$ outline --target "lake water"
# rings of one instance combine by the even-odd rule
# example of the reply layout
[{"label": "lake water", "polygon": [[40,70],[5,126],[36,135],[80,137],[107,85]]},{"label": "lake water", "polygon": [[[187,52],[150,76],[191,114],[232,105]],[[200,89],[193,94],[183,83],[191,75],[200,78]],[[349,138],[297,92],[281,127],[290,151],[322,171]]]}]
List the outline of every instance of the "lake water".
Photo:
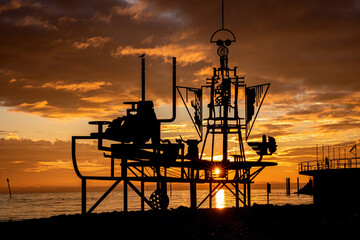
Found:
[{"label": "lake water", "polygon": [[[58,192],[56,193],[29,193],[13,194],[13,198],[9,199],[9,194],[0,194],[0,221],[19,220],[38,218],[44,218],[64,214],[77,214],[81,212],[81,192]],[[278,205],[293,204],[291,205],[308,204],[312,204],[313,200],[312,196],[291,194],[291,196],[287,196],[284,189],[272,189],[270,196],[270,204]],[[93,212],[104,212],[123,211],[122,191],[113,191]],[[188,190],[173,190],[169,194],[170,201],[169,208],[176,208],[180,206],[190,207],[190,194]],[[222,188],[214,197],[212,203],[213,207],[219,208],[235,206],[235,199],[232,193]],[[251,196],[251,204],[267,204],[267,199],[266,190],[262,189],[252,189]],[[129,211],[136,211],[141,209],[140,199],[135,192],[129,191],[128,195],[129,199],[128,206]],[[87,210],[102,196],[103,192],[87,192]],[[208,190],[197,190],[197,202],[198,204],[208,195]],[[205,201],[201,207],[205,208],[209,208],[209,202]],[[144,191],[147,197],[151,195],[152,191]],[[150,208],[145,204],[146,210]]]}]

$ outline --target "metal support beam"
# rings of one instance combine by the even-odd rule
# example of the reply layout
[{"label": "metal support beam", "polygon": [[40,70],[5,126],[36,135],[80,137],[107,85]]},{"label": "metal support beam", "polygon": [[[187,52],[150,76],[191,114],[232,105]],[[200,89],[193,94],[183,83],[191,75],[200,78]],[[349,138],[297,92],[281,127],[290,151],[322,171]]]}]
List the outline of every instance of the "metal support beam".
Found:
[{"label": "metal support beam", "polygon": [[121,176],[124,180],[123,185],[123,211],[126,212],[128,211],[128,187],[127,170],[127,159],[125,158],[124,157],[121,161]]},{"label": "metal support beam", "polygon": [[103,195],[99,200],[98,198],[98,201],[91,207],[87,213],[92,213],[95,209],[108,195],[109,194],[112,192],[115,187],[119,184],[120,180],[117,180]]},{"label": "metal support beam", "polygon": [[209,193],[197,207],[198,209],[207,199],[207,198],[211,197],[209,198],[212,199],[212,197],[217,193],[213,194],[216,190],[216,192],[221,189],[221,186],[218,190],[217,188],[221,185],[221,183],[220,181],[214,189],[210,188],[211,190]]},{"label": "metal support beam", "polygon": [[81,179],[82,187],[81,201],[82,211],[81,210],[82,214],[86,214],[86,178],[83,178]]},{"label": "metal support beam", "polygon": [[209,186],[209,195],[207,196],[210,196],[209,201],[209,207],[211,210],[212,206],[212,199],[211,195],[212,191],[212,181],[210,181]]},{"label": "metal support beam", "polygon": [[195,171],[192,167],[190,171],[191,172],[190,187],[190,200],[191,204],[190,204],[192,209],[196,209],[196,197],[197,199],[196,192],[196,182],[194,178],[195,177],[194,172]]},{"label": "metal support beam", "polygon": [[147,198],[142,194],[141,193],[129,180],[127,183],[139,196],[140,196],[143,201],[147,203],[149,207],[150,207],[154,210],[156,210],[154,206],[150,203],[152,202],[149,202]]},{"label": "metal support beam", "polygon": [[[142,180],[141,181],[141,197],[142,195],[143,197],[145,193],[144,190],[144,180]],[[145,202],[143,198],[142,196],[141,198],[141,211],[144,211],[144,202]],[[142,165],[141,170],[141,175],[142,179],[144,178],[144,168]]]}]

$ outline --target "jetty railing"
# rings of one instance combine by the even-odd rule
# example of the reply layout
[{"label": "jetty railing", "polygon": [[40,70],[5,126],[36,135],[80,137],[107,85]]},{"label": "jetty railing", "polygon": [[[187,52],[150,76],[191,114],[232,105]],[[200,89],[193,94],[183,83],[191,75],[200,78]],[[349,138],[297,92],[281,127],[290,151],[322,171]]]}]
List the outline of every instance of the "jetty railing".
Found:
[{"label": "jetty railing", "polygon": [[302,162],[298,164],[298,170],[299,172],[310,171],[314,171],[332,169],[345,169],[360,168],[360,158],[354,158],[345,158],[326,160],[316,160],[312,161]]}]

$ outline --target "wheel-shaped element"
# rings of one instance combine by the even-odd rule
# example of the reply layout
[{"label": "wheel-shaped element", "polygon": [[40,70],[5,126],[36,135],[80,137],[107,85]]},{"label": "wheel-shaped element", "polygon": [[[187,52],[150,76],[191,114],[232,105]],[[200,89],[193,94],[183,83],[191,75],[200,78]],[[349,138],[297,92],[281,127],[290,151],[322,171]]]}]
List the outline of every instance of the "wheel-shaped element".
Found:
[{"label": "wheel-shaped element", "polygon": [[149,200],[152,204],[156,210],[162,210],[167,209],[167,208],[169,204],[169,199],[167,195],[168,194],[162,194],[162,193],[161,189],[158,188],[152,193]]}]

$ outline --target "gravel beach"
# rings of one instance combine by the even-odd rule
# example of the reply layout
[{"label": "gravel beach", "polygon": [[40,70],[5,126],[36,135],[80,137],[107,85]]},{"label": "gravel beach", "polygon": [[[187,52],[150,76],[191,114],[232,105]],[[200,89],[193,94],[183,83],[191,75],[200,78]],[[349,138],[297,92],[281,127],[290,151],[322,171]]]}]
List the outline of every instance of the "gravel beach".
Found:
[{"label": "gravel beach", "polygon": [[256,205],[249,208],[201,209],[195,211],[184,207],[161,212],[156,211],[134,212],[118,212],[83,215],[61,215],[49,218],[4,222],[0,223],[0,229],[3,234],[7,233],[12,237],[22,236],[56,238],[63,237],[100,238],[109,237],[117,239],[359,239],[360,215],[359,209],[339,209],[332,210],[311,205],[302,205],[298,206],[288,205],[284,206],[262,205]]}]

